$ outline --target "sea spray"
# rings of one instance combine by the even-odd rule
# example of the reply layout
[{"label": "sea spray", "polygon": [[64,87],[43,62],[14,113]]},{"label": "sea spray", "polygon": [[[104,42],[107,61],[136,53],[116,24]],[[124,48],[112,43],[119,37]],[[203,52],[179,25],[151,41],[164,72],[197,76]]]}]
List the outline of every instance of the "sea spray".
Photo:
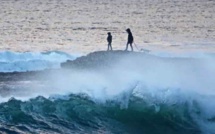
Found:
[{"label": "sea spray", "polygon": [[[212,62],[215,57],[205,58],[162,58],[147,54],[134,53],[127,53],[123,55],[114,52],[103,55],[104,52],[93,55],[84,57],[88,61],[87,66],[81,57],[75,61],[78,65],[74,65],[70,68],[63,68],[53,72],[49,72],[45,75],[46,81],[39,82],[40,84],[34,82],[26,84],[22,83],[14,88],[10,83],[9,88],[8,96],[0,96],[3,98],[12,97],[16,98],[1,104],[0,112],[4,113],[0,118],[2,123],[7,125],[2,127],[1,132],[12,131],[9,126],[13,126],[18,131],[33,133],[33,132],[64,133],[93,133],[97,132],[106,133],[148,133],[157,134],[165,131],[166,133],[173,134],[189,133],[194,134],[213,134],[214,130],[214,97],[214,86],[213,81],[215,78],[212,74],[214,73],[214,65]],[[25,95],[21,95],[16,92],[16,87],[19,87]],[[20,115],[24,118],[28,118],[32,120],[26,122],[18,118]],[[38,125],[37,130],[34,124]],[[206,80],[206,76],[211,76]],[[104,58],[99,57],[101,54]],[[108,58],[108,54],[112,56]],[[14,113],[11,111],[18,111]]]}]

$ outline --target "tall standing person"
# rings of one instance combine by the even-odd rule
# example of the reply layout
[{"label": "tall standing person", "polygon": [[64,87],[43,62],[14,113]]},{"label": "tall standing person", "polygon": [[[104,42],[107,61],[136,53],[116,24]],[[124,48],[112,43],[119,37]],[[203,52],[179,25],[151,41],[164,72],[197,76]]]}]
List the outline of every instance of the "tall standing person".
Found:
[{"label": "tall standing person", "polygon": [[130,29],[128,29],[130,28],[126,29],[126,31],[128,34],[128,41],[127,42],[125,51],[126,51],[128,50],[128,46],[130,43],[131,51],[133,51],[133,45],[132,47],[133,41],[133,36]]},{"label": "tall standing person", "polygon": [[107,43],[108,41],[108,47],[107,51],[112,50],[112,44],[111,46],[112,40],[112,36],[110,32],[108,32]]}]

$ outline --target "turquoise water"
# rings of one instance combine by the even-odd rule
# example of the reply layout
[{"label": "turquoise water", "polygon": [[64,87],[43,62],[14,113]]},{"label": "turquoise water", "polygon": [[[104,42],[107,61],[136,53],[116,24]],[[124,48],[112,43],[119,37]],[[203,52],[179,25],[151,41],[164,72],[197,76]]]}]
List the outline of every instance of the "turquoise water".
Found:
[{"label": "turquoise water", "polygon": [[55,99],[51,98],[47,99],[41,96],[24,102],[14,99],[12,99],[7,102],[0,105],[0,124],[1,122],[0,132],[15,133],[60,133],[98,133],[132,133],[141,134],[145,133],[156,134],[164,133],[169,134],[198,134],[202,133],[198,125],[192,117],[192,114],[199,114],[197,103],[195,107],[191,106],[198,111],[192,111],[188,102],[187,103],[168,105],[164,103],[156,104],[156,107],[149,104],[146,100],[133,96],[129,99],[129,104],[127,108],[121,108],[119,103],[112,101],[108,101],[104,104],[98,104],[94,102],[88,97],[85,95],[75,95],[71,94],[65,99]]}]

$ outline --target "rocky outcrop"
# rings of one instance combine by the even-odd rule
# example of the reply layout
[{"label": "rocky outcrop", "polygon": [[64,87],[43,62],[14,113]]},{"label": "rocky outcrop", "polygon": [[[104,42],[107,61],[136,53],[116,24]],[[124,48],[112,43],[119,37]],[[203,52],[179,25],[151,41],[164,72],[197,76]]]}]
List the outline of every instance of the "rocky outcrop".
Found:
[{"label": "rocky outcrop", "polygon": [[135,57],[137,58],[141,56],[147,56],[145,53],[139,52],[121,51],[120,50],[116,51],[99,51],[91,53],[85,56],[80,57],[73,61],[68,60],[67,62],[61,64],[61,67],[64,68],[69,68],[82,69],[86,68],[88,69],[92,69],[96,67],[97,69],[100,68],[108,68],[115,64],[116,63],[122,60],[127,59],[130,57]]}]

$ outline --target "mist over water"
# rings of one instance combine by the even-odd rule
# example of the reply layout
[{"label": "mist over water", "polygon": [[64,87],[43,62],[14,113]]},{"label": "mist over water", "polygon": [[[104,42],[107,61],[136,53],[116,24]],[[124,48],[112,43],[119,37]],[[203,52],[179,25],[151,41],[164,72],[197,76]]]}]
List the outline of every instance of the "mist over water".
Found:
[{"label": "mist over water", "polygon": [[[1,102],[11,103],[11,97],[22,101],[20,105],[26,108],[26,102],[33,106],[35,102],[39,102],[42,99],[42,102],[47,101],[54,104],[77,100],[78,99],[71,96],[75,95],[80,95],[83,100],[86,96],[91,101],[95,103],[96,107],[101,105],[107,107],[114,105],[118,105],[120,110],[142,111],[142,115],[144,115],[142,110],[148,110],[153,109],[155,116],[164,112],[163,110],[168,111],[169,113],[179,117],[172,118],[173,122],[179,122],[176,120],[187,120],[190,124],[195,123],[202,133],[209,134],[213,134],[214,130],[215,104],[215,87],[214,83],[215,75],[215,57],[212,55],[207,55],[196,57],[179,57],[175,56],[167,57],[160,57],[149,54],[145,54],[140,56],[126,56],[116,63],[112,63],[111,67],[104,69],[100,69],[99,66],[104,66],[100,64],[93,69],[88,68],[82,69],[77,68],[65,69],[59,69],[44,75],[42,81],[27,81],[4,83],[1,84],[7,86],[7,90],[1,89],[1,92],[6,93],[1,95]],[[162,118],[166,119],[165,115],[161,114]],[[184,121],[181,125],[187,126]],[[121,114],[115,118],[119,119]],[[41,96],[42,98],[37,98],[35,97]],[[33,109],[32,114],[36,112]],[[187,114],[183,113],[184,110]],[[173,107],[174,111],[171,110]]]},{"label": "mist over water", "polygon": [[[129,108],[131,96],[138,96],[152,105],[154,105],[155,109],[159,111],[159,105],[163,104],[168,105],[188,104],[190,108],[189,112],[204,133],[212,133],[214,130],[214,122],[208,121],[214,119],[215,115],[214,105],[215,87],[214,83],[215,77],[215,57],[210,55],[206,55],[199,57],[192,57],[176,58],[178,57],[166,58],[155,57],[152,55],[146,55],[142,57],[128,57],[113,65],[113,67],[106,70],[97,70],[91,71],[87,70],[81,71],[75,69],[68,74],[67,72],[56,76],[54,74],[53,77],[55,82],[54,87],[59,87],[63,92],[72,93],[85,93],[91,97],[96,103],[105,103],[111,100],[119,103],[121,108]],[[196,110],[196,103],[198,107]]]}]

